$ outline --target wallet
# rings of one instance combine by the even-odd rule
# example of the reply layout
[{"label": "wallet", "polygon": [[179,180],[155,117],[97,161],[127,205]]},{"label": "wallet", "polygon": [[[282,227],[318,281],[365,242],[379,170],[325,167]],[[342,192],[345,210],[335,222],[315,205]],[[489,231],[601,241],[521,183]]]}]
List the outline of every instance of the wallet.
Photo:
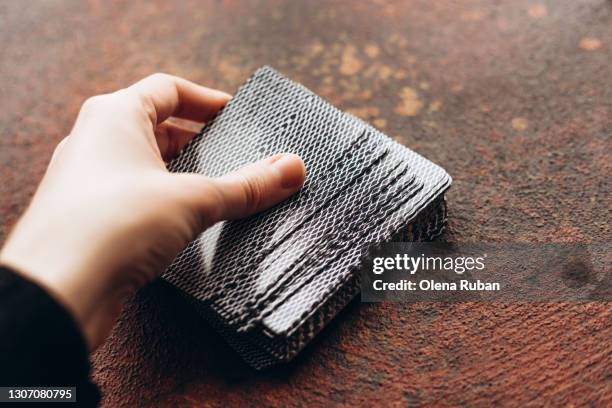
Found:
[{"label": "wallet", "polygon": [[235,95],[169,165],[169,171],[196,173],[216,177],[277,153],[295,153],[303,159],[307,170],[307,177],[302,189],[287,200],[263,212],[241,220],[219,222],[204,232],[180,253],[163,276],[193,303],[199,312],[252,367],[260,369],[291,360],[360,292],[359,267],[370,245],[393,240],[425,241],[434,239],[444,231],[447,216],[444,195],[452,180],[444,169],[394,141],[367,123],[334,107],[301,85],[286,78],[268,66],[257,70],[239,89]]}]

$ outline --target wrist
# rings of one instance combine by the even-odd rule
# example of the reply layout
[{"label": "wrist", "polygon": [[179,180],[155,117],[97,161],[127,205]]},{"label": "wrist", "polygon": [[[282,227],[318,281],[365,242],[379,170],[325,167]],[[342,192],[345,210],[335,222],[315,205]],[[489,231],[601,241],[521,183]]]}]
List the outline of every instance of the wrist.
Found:
[{"label": "wrist", "polygon": [[132,291],[129,284],[119,283],[108,270],[101,270],[101,264],[91,261],[96,258],[95,254],[73,251],[65,248],[75,248],[66,242],[67,234],[57,238],[46,231],[58,230],[53,226],[43,229],[31,229],[28,225],[28,218],[26,213],[0,251],[0,262],[40,286],[72,315],[81,330],[90,351],[98,347],[112,327],[121,310],[124,300]]}]

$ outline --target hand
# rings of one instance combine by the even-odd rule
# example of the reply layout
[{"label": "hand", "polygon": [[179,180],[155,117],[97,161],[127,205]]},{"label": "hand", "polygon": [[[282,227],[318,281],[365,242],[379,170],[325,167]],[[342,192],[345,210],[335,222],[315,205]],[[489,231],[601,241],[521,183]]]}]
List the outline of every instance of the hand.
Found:
[{"label": "hand", "polygon": [[208,227],[221,220],[247,216],[283,200],[297,191],[305,179],[304,163],[295,155],[279,154],[217,179],[193,174],[169,174],[163,162],[171,159],[195,134],[166,120],[172,116],[197,121],[207,121],[230,99],[229,95],[166,74],[155,74],[125,89],[88,99],[83,105],[71,133],[58,145],[40,185],[29,207],[10,235],[0,255],[0,262],[15,269],[43,286],[72,312],[86,337],[90,350],[95,349],[104,339],[114,324],[126,297],[164,271],[181,249]]}]

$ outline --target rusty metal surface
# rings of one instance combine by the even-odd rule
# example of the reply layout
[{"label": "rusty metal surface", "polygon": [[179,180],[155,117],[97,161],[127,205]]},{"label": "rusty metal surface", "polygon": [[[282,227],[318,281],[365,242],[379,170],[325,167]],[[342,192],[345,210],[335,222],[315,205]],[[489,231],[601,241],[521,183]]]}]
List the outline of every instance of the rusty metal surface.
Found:
[{"label": "rusty metal surface", "polygon": [[[449,196],[450,238],[460,240],[600,241],[609,239],[612,112],[612,2],[604,0],[552,1],[457,2],[448,0],[397,2],[203,2],[59,1],[33,2],[5,1],[0,3],[0,35],[3,51],[0,61],[0,170],[0,235],[3,239],[31,196],[55,145],[69,130],[80,104],[87,96],[119,88],[153,71],[165,71],[230,91],[258,66],[268,63],[340,106],[368,120],[392,136],[446,168],[455,180]],[[155,282],[130,301],[110,339],[93,357],[95,377],[103,392],[105,406],[244,405],[296,406],[329,405],[488,405],[493,402],[511,405],[611,405],[612,313],[609,303],[517,305],[470,304],[352,305],[291,365],[261,374],[248,369],[211,329],[198,323],[195,313],[167,287]]]}]

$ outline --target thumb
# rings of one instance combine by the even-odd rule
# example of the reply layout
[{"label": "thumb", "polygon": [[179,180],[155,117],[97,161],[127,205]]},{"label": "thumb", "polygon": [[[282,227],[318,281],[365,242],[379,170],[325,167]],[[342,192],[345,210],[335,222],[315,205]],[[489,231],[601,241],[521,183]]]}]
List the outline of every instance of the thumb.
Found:
[{"label": "thumb", "polygon": [[211,178],[194,175],[184,175],[188,177],[196,177],[204,183],[204,188],[190,189],[194,194],[191,201],[205,221],[205,228],[221,220],[242,218],[261,211],[272,206],[289,197],[300,189],[304,182],[306,173],[304,164],[300,157],[294,154],[278,154],[268,158],[246,166],[236,171],[218,178]]}]

